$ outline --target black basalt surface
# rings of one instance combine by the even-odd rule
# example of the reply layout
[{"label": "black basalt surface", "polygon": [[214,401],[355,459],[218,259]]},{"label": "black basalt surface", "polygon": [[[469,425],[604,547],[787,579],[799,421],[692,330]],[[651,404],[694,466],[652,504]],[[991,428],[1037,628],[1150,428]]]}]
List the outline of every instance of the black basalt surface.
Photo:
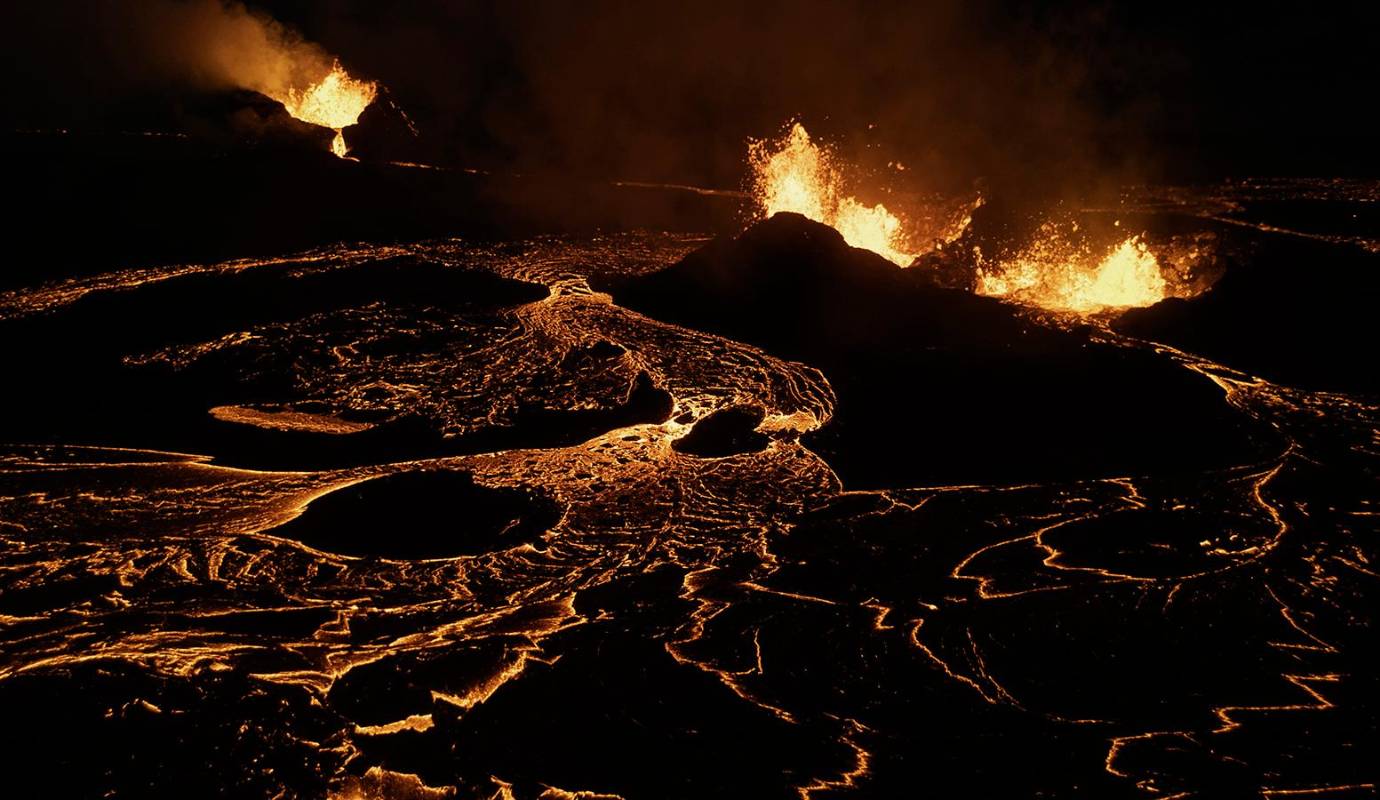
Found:
[{"label": "black basalt surface", "polygon": [[755,429],[763,422],[764,415],[761,409],[739,407],[717,411],[696,423],[690,432],[674,442],[673,448],[680,452],[706,457],[720,457],[760,449],[767,444],[769,438]]},{"label": "black basalt surface", "polygon": [[348,486],[313,500],[297,518],[268,532],[272,535],[297,540],[317,549],[344,555],[407,559],[444,558],[510,548],[533,541],[559,520],[561,511],[553,502],[530,491],[477,486],[469,474],[449,471],[426,471],[387,476]]}]

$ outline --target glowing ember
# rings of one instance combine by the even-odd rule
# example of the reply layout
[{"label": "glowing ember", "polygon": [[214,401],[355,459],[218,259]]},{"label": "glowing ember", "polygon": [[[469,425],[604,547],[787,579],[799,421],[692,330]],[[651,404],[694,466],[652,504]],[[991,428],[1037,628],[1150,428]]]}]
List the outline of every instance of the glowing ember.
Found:
[{"label": "glowing ember", "polygon": [[837,229],[851,246],[872,250],[898,265],[908,266],[916,256],[906,250],[901,221],[882,204],[870,206],[842,193],[842,178],[829,153],[813,142],[802,124],[796,122],[784,138],[774,141],[757,141],[750,144],[749,159],[753,173],[753,195],[763,216],[768,217],[779,212],[794,212]]},{"label": "glowing ember", "polygon": [[1043,237],[1018,257],[990,269],[979,268],[976,292],[987,295],[1007,297],[1017,301],[1050,309],[1089,313],[1108,308],[1119,308],[1151,305],[1167,297],[1167,284],[1157,260],[1138,235],[1124,240],[1100,261],[1093,265],[1087,251],[1080,251],[1047,226]]},{"label": "glowing ember", "polygon": [[377,83],[352,79],[337,62],[326,76],[304,91],[290,90],[287,96],[278,98],[284,105],[289,114],[302,121],[334,129],[336,133],[331,149],[337,156],[344,157],[347,151],[342,128],[355,124],[363,111],[375,99],[377,92]]}]

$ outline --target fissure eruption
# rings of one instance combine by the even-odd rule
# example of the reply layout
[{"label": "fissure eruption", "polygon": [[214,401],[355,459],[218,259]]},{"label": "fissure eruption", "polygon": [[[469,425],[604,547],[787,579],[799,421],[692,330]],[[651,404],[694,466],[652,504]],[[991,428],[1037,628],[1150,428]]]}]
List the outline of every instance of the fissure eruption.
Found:
[{"label": "fissure eruption", "polygon": [[339,157],[345,157],[348,151],[343,132],[344,128],[356,123],[362,113],[377,96],[377,83],[353,78],[336,61],[325,76],[304,90],[290,89],[284,94],[275,98],[282,102],[290,115],[305,122],[333,129],[336,134],[332,143],[332,152]]}]

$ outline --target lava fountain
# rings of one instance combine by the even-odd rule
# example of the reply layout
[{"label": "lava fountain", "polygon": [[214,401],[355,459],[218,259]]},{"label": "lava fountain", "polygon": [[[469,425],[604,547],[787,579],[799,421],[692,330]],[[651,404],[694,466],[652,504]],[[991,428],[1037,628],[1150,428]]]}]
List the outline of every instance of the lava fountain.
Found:
[{"label": "lava fountain", "polygon": [[803,125],[797,122],[792,125],[788,133],[780,139],[752,141],[749,146],[749,161],[752,171],[752,194],[762,218],[781,212],[794,212],[835,228],[851,246],[868,249],[903,267],[910,266],[916,255],[908,252],[901,220],[881,204],[869,206],[843,192],[843,177],[831,154],[813,141]]},{"label": "lava fountain", "polygon": [[290,89],[285,97],[274,98],[281,101],[290,115],[305,122],[334,129],[336,133],[332,145],[332,151],[339,157],[346,157],[347,151],[342,128],[355,124],[364,110],[377,96],[377,83],[353,79],[336,61],[327,75],[304,91]]},{"label": "lava fountain", "polygon": [[1089,252],[1074,246],[1047,225],[1040,239],[1014,258],[990,267],[978,267],[976,292],[980,294],[999,297],[1052,310],[1091,313],[1105,309],[1149,306],[1167,297],[1167,284],[1157,259],[1138,235],[1125,239],[1099,260]]}]

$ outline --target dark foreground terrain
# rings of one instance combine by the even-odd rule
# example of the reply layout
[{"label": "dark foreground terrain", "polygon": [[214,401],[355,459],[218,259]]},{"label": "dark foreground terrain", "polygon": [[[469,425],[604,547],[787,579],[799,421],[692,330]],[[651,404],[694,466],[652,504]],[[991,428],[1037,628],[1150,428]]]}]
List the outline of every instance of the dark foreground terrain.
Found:
[{"label": "dark foreground terrain", "polygon": [[[551,236],[538,218],[476,225],[473,237],[325,245],[288,255],[222,260],[256,212],[224,204],[226,253],[178,261],[202,234],[172,234],[144,268],[99,267],[51,239],[0,296],[0,347],[7,373],[0,443],[0,763],[51,797],[479,798],[1374,797],[1377,780],[1377,477],[1374,324],[1357,295],[1376,284],[1375,230],[1327,227],[1365,205],[1364,186],[1302,183],[1202,190],[1136,199],[1122,212],[1150,231],[1196,226],[1233,243],[1226,276],[1208,293],[1107,319],[1056,318],[947,288],[845,245],[832,230],[786,214],[719,240],[691,233],[595,232],[601,210]],[[629,204],[703,231],[732,216],[678,194]],[[321,165],[364,172],[372,188],[425,179],[372,165]],[[498,192],[492,180],[434,178],[447,204],[459,191]],[[441,201],[411,222],[445,227]],[[143,202],[172,203],[146,187]]]}]

